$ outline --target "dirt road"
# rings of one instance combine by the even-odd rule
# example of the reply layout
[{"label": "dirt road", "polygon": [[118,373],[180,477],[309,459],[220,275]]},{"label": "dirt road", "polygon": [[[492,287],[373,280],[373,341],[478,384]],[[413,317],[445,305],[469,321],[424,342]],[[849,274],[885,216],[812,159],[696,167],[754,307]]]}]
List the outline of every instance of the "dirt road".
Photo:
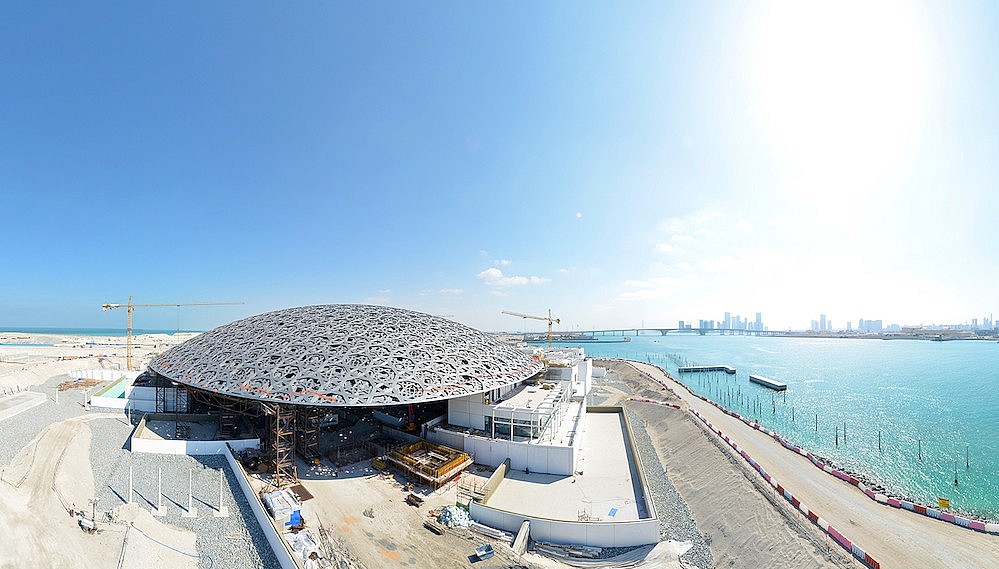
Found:
[{"label": "dirt road", "polygon": [[782,507],[770,487],[717,444],[707,430],[701,428],[688,412],[626,400],[630,395],[680,402],[656,388],[654,383],[626,363],[601,361],[597,364],[613,370],[619,385],[602,381],[598,386],[600,392],[614,397],[607,403],[622,404],[637,415],[650,438],[671,482],[685,501],[696,524],[710,548],[714,567],[779,567],[789,569],[829,569],[855,566],[850,557],[833,546],[832,542],[794,512]]},{"label": "dirt road", "polygon": [[805,458],[788,451],[767,435],[748,427],[738,419],[725,414],[713,406],[693,396],[653,366],[634,361],[633,366],[669,383],[687,406],[698,411],[762,465],[765,470],[804,503],[880,562],[882,568],[906,567],[983,569],[999,566],[999,536],[985,534],[880,504],[870,499],[854,487],[816,468]]},{"label": "dirt road", "polygon": [[[53,424],[47,427],[5,467],[0,488],[0,534],[3,538],[3,545],[0,549],[0,568],[31,567],[80,567],[115,568],[123,554],[123,546],[127,525],[100,523],[101,532],[94,534],[84,533],[67,511],[71,506],[91,512],[88,500],[94,496],[94,485],[90,459],[91,422],[110,418],[117,419],[117,414],[91,414]],[[133,512],[127,519],[136,521],[136,525],[157,539],[183,550],[194,552],[194,535],[190,532],[165,527],[145,514]],[[156,552],[145,557],[162,569],[191,569],[197,566],[194,559]],[[126,561],[137,559],[147,550],[139,536],[124,548]]]}]

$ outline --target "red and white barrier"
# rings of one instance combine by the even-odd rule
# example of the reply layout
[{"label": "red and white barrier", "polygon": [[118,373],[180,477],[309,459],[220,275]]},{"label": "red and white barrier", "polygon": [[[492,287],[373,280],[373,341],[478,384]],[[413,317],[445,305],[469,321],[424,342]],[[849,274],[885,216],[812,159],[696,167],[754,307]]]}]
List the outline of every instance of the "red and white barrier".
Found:
[{"label": "red and white barrier", "polygon": [[[999,522],[981,522],[914,503],[910,501],[897,499],[873,491],[857,478],[822,462],[811,453],[791,443],[774,431],[768,429],[744,416],[723,407],[719,404],[693,391],[690,387],[674,378],[663,368],[652,364],[670,380],[676,382],[694,396],[714,406],[726,414],[740,420],[751,428],[766,433],[787,449],[807,458],[818,468],[858,488],[866,495],[877,502],[948,522],[977,531],[999,534]],[[694,409],[689,409],[693,414],[720,436],[774,487],[797,507],[801,504],[785,489],[780,486],[743,450],[729,437],[725,436]],[[857,558],[873,567],[880,566],[864,552],[864,557]],[[669,391],[674,393],[666,383],[654,378],[646,372],[642,373],[655,381]],[[646,400],[651,403],[657,403],[681,409],[678,405]],[[809,511],[802,512],[807,516]]]}]

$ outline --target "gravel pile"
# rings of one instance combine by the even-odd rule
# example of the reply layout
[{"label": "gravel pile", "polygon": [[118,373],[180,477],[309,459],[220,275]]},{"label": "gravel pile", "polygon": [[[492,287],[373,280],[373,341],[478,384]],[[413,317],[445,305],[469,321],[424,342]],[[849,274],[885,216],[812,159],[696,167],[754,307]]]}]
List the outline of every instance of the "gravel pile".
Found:
[{"label": "gravel pile", "polygon": [[[146,510],[156,510],[158,471],[162,469],[163,505],[167,514],[159,520],[165,523],[188,529],[196,533],[197,554],[211,556],[215,568],[263,568],[278,567],[277,561],[224,456],[204,456],[166,455],[131,453],[124,448],[132,428],[122,420],[109,419],[92,422],[91,460],[95,486],[99,494],[98,510],[108,511],[127,502],[129,465],[133,472],[133,501]],[[229,517],[217,518],[213,516],[219,505],[219,468],[223,469],[227,481],[223,486],[223,505],[229,509]],[[198,511],[198,518],[182,518],[188,504],[188,486],[189,472],[192,478],[193,505]],[[209,560],[202,558],[199,567],[210,567]]]},{"label": "gravel pile", "polygon": [[[712,556],[704,537],[698,530],[685,501],[669,480],[648,434],[644,429],[636,428],[633,433],[636,447],[645,468],[646,478],[651,496],[660,522],[660,534],[663,539],[677,541],[689,541],[694,545],[681,558],[684,562],[702,569],[707,569],[712,566]],[[642,425],[642,420],[629,410],[628,415],[631,425]]]}]

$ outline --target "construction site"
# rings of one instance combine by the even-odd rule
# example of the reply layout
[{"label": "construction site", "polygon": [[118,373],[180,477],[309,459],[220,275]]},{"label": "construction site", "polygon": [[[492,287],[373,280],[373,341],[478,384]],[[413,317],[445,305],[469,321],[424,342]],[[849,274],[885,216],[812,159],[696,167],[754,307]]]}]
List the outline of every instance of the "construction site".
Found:
[{"label": "construction site", "polygon": [[[453,544],[452,556],[461,567],[471,556],[501,565],[524,564],[529,544],[541,544],[557,557],[561,547],[573,547],[582,557],[605,557],[646,545],[643,556],[660,540],[659,525],[627,419],[620,407],[586,409],[593,367],[581,350],[517,347],[442,318],[391,308],[360,305],[324,305],[289,309],[243,319],[196,336],[148,359],[142,370],[118,369],[75,370],[63,384],[84,388],[82,404],[86,409],[123,412],[132,428],[124,445],[143,480],[149,478],[148,463],[166,455],[187,456],[220,467],[218,498],[209,501],[216,516],[226,514],[225,494],[244,495],[248,508],[243,515],[255,517],[280,567],[406,566],[423,557],[418,545],[428,531]],[[141,494],[157,513],[176,503],[186,519],[199,516],[193,475],[185,498],[173,480],[174,493],[134,489],[131,465],[114,494],[126,505]],[[412,525],[368,526],[366,521],[384,515],[394,519],[412,518]],[[129,338],[126,367],[136,367]],[[345,539],[363,526],[366,539]],[[81,523],[98,525],[97,518],[83,516]]]}]

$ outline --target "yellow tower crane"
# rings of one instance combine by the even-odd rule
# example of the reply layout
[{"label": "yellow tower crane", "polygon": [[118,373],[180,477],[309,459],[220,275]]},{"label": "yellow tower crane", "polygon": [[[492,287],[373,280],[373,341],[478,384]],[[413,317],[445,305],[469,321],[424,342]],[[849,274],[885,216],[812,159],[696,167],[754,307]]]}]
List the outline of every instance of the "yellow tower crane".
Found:
[{"label": "yellow tower crane", "polygon": [[553,323],[560,323],[560,319],[552,317],[551,309],[548,309],[548,317],[531,315],[508,311],[502,311],[503,314],[524,318],[540,320],[548,322],[548,348],[552,347],[552,329]]},{"label": "yellow tower crane", "polygon": [[133,370],[133,349],[132,326],[133,312],[135,307],[170,307],[191,306],[214,305],[229,305],[244,304],[244,302],[205,302],[183,303],[155,303],[137,304],[132,302],[133,296],[130,295],[127,304],[113,303],[107,303],[102,305],[102,311],[121,308],[127,308],[127,349],[126,366],[128,370]]}]

